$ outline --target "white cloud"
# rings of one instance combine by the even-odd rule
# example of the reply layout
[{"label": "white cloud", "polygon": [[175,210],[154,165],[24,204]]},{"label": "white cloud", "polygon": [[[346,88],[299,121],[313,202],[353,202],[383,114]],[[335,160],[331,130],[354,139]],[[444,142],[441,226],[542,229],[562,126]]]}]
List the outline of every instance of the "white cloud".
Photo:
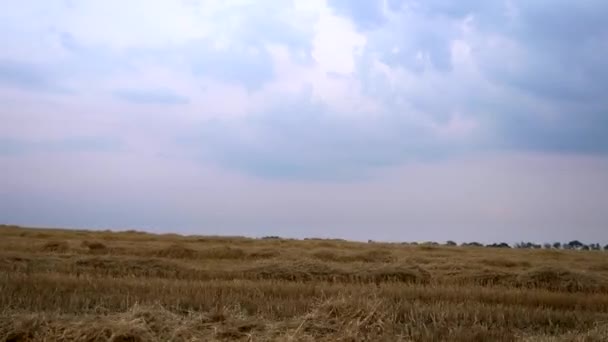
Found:
[{"label": "white cloud", "polygon": [[184,6],[175,1],[165,0],[150,1],[138,0],[131,1],[127,4],[122,1],[110,0],[108,1],[76,1],[66,10],[62,12],[63,16],[61,22],[52,22],[56,29],[73,33],[76,38],[93,45],[101,45],[116,49],[127,49],[136,46],[150,47],[182,44],[191,40],[206,37],[213,33],[213,27],[218,25],[212,21],[219,6],[215,1],[207,2],[198,6]]},{"label": "white cloud", "polygon": [[361,54],[361,50],[365,45],[366,40],[365,36],[357,32],[352,22],[332,14],[328,8],[323,8],[320,12],[319,19],[315,26],[315,35],[313,39],[313,47],[312,54],[320,69],[326,73],[351,74],[355,71],[355,60],[356,56]]}]

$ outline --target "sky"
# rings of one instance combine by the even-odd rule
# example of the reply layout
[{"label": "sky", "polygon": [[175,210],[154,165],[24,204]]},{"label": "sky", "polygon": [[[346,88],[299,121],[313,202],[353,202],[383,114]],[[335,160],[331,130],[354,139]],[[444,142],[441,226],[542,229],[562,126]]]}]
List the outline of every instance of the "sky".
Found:
[{"label": "sky", "polygon": [[3,3],[0,18],[0,223],[53,227],[142,230],[188,234],[341,238],[384,241],[580,241],[608,243],[608,96],[604,95],[608,77],[608,2],[604,0],[498,0],[428,1],[398,0],[357,1],[339,0],[132,0],[23,0]]}]

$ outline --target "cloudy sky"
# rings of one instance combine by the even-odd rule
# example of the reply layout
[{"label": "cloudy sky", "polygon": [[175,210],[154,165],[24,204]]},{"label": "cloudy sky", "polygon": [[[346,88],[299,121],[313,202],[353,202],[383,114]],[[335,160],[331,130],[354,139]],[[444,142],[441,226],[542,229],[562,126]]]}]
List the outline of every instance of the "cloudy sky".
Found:
[{"label": "cloudy sky", "polygon": [[2,4],[0,23],[0,223],[46,226],[126,229],[203,234],[309,236],[398,241],[562,241],[575,239],[608,243],[608,55],[607,0],[568,1],[564,0],[369,1],[323,0],[144,0],[122,1],[24,0]]}]

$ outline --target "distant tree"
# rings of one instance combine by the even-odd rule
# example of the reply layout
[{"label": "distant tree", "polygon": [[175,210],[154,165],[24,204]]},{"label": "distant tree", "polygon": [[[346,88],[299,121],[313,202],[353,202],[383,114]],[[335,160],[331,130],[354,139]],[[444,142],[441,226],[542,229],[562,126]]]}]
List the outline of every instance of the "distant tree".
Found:
[{"label": "distant tree", "polygon": [[542,248],[543,247],[539,244],[537,244],[530,242],[520,242],[515,245],[516,248],[533,249],[531,248],[538,249]]},{"label": "distant tree", "polygon": [[552,244],[548,243],[544,243],[543,246],[543,248],[547,249],[551,249],[552,248]]},{"label": "distant tree", "polygon": [[561,249],[561,244],[560,242],[556,242],[554,243],[553,244],[553,248],[557,249]]},{"label": "distant tree", "polygon": [[592,250],[601,250],[601,246],[597,243],[592,243],[594,244],[590,244],[589,247]]},{"label": "distant tree", "polygon": [[450,240],[446,242],[446,245],[449,246],[457,246],[457,243],[451,240]]},{"label": "distant tree", "polygon": [[502,243],[495,243],[487,245],[486,247],[493,248],[510,248],[512,247],[508,244],[504,242],[500,242]]},{"label": "distant tree", "polygon": [[583,243],[577,240],[572,240],[574,241],[570,241],[568,244],[571,248],[572,249],[578,249],[583,247],[584,245]]},{"label": "distant tree", "polygon": [[462,246],[469,247],[483,247],[483,244],[482,244],[478,242],[472,242],[468,243],[463,243]]},{"label": "distant tree", "polygon": [[603,249],[606,251],[608,251],[608,244],[606,245],[605,245]]}]

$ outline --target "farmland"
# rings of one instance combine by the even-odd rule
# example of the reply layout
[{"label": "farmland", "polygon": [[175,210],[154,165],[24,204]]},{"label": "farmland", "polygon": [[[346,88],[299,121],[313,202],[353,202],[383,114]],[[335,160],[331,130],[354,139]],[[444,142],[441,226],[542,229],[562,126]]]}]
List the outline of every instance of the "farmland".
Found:
[{"label": "farmland", "polygon": [[122,232],[26,228],[0,225],[0,341],[307,341],[608,341],[608,253],[603,251],[493,248],[389,243],[367,243],[320,239],[293,240],[276,238],[260,239],[233,237],[157,235],[134,231]]}]

